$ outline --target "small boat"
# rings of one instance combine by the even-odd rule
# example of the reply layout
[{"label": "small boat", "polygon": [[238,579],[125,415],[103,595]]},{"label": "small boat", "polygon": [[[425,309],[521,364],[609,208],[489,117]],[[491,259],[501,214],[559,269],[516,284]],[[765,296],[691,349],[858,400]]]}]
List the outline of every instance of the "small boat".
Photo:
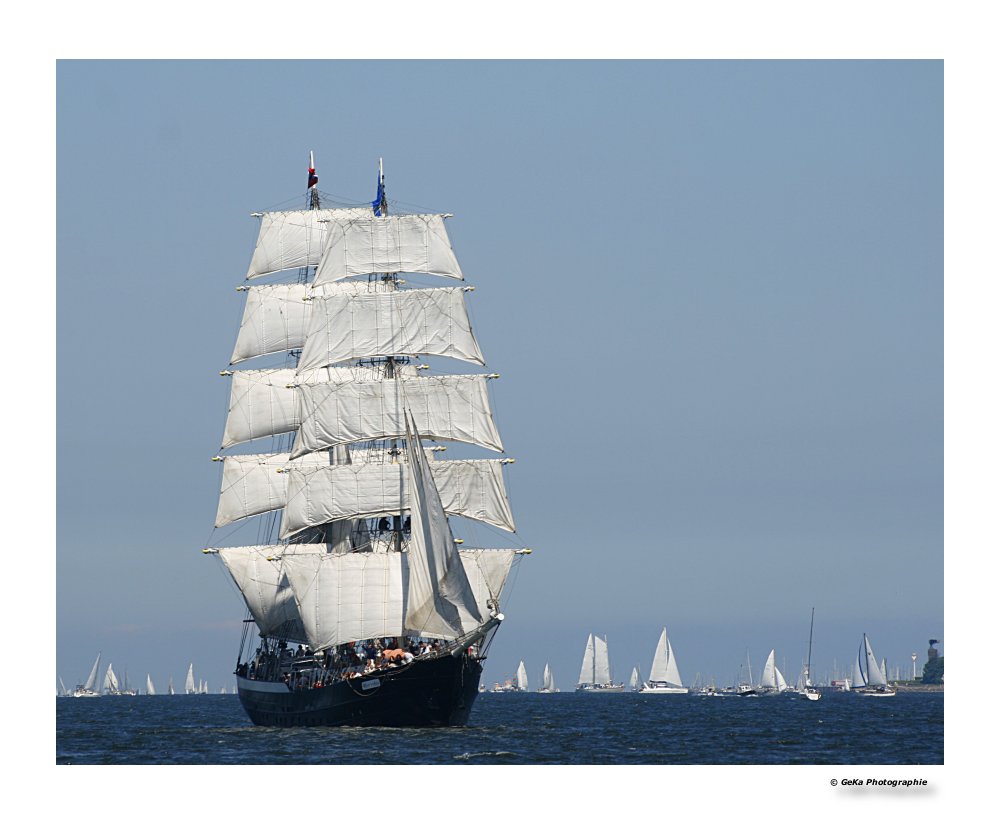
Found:
[{"label": "small boat", "polygon": [[168,686],[167,690],[169,695],[171,696],[175,695],[175,692],[172,679],[172,675],[168,680]]},{"label": "small boat", "polygon": [[853,692],[863,695],[874,697],[894,697],[897,691],[889,685],[884,673],[878,663],[866,634],[863,634],[863,639],[858,652],[858,656],[854,663],[854,676],[852,680]]},{"label": "small boat", "polygon": [[191,663],[188,670],[185,681],[185,694],[197,694],[198,690],[195,684],[193,672],[193,663]]},{"label": "small boat", "polygon": [[639,671],[638,666],[633,667],[633,668],[629,683],[629,687],[631,691],[638,691],[642,683],[641,677]]},{"label": "small boat", "polygon": [[546,662],[543,673],[543,681],[542,686],[539,692],[547,694],[559,692],[555,685],[552,673],[548,663]]},{"label": "small boat", "polygon": [[613,683],[610,669],[607,640],[591,633],[586,646],[579,679],[576,692],[615,693],[624,693],[624,683]]},{"label": "small boat", "polygon": [[96,659],[89,675],[85,683],[77,685],[72,693],[72,697],[100,697],[100,693],[98,690],[98,673],[100,664],[101,654],[100,652]]},{"label": "small boat", "polygon": [[146,684],[146,695],[154,696],[156,693],[150,674],[147,673]]},{"label": "small boat", "polygon": [[743,697],[758,697],[759,693],[753,685],[752,671],[750,663],[749,651],[747,651],[747,659],[746,664],[748,675],[744,683],[742,676],[742,665],[741,668],[741,673],[739,682],[735,687],[733,691],[736,695]]},{"label": "small boat", "polygon": [[649,678],[640,688],[639,692],[646,693],[669,694],[685,694],[689,692],[688,688],[683,686],[674,654],[664,626],[661,633],[654,655]]}]

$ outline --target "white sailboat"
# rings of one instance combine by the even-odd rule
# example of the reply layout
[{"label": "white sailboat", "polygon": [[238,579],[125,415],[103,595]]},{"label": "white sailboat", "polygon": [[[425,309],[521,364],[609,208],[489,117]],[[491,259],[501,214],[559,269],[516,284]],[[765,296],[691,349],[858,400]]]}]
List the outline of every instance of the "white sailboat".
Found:
[{"label": "white sailboat", "polygon": [[167,693],[171,696],[175,695],[175,692],[172,679],[172,676],[168,678],[168,684]]},{"label": "white sailboat", "polygon": [[516,672],[516,691],[527,692],[529,688],[528,678],[523,660],[520,662]]},{"label": "white sailboat", "polygon": [[196,686],[193,671],[193,663],[189,663],[189,667],[185,681],[185,694],[191,695],[192,694],[197,694],[198,690]]},{"label": "white sailboat", "polygon": [[579,680],[575,691],[580,692],[618,693],[624,691],[624,683],[614,683],[611,674],[606,637],[602,638],[594,634],[590,634],[586,645]]},{"label": "white sailboat", "polygon": [[775,650],[771,649],[762,671],[761,681],[757,690],[762,694],[779,694],[787,689],[787,683],[775,663]]},{"label": "white sailboat", "polygon": [[896,693],[895,689],[889,685],[884,673],[878,663],[866,634],[863,634],[863,639],[859,647],[858,656],[854,663],[855,676],[852,680],[852,691],[862,695],[877,697],[893,697]]},{"label": "white sailboat", "polygon": [[811,679],[811,655],[813,635],[814,617],[814,607],[811,612],[810,628],[807,659],[805,667],[796,686],[796,693],[811,701],[819,700],[821,696],[820,692],[813,686]]},{"label": "white sailboat", "polygon": [[688,694],[688,687],[683,686],[676,659],[664,626],[655,651],[649,678],[640,688],[640,692],[645,693],[668,694]]},{"label": "white sailboat", "polygon": [[642,682],[640,674],[637,666],[634,666],[629,681],[629,689],[636,692],[640,687]]},{"label": "white sailboat", "polygon": [[[310,157],[307,209],[258,213],[259,234],[246,277],[288,280],[239,287],[247,302],[229,366],[262,357],[285,357],[282,367],[223,370],[231,384],[229,409],[222,440],[222,480],[215,526],[220,529],[249,517],[263,517],[259,546],[211,547],[237,585],[258,631],[259,647],[240,649],[236,691],[253,723],[282,726],[306,724],[457,725],[466,723],[477,692],[484,654],[503,618],[499,599],[514,561],[531,550],[467,548],[451,529],[464,517],[512,534],[515,529],[502,473],[511,458],[439,460],[443,442],[455,442],[501,453],[505,451],[490,408],[488,383],[499,374],[444,374],[458,363],[486,366],[464,304],[471,287],[425,287],[409,276],[465,280],[444,225],[449,214],[390,214],[380,162],[376,199],[368,206],[329,207],[322,203]],[[309,674],[321,685],[307,694],[296,689]],[[239,453],[266,438],[268,446],[256,454]],[[443,365],[442,374],[429,374],[428,357]],[[309,648],[304,660],[287,655],[295,647]],[[367,692],[362,710],[357,707],[358,688]]]},{"label": "white sailboat", "polygon": [[110,662],[106,671],[102,686],[102,692],[107,695],[115,695],[119,693],[119,683],[111,665]]},{"label": "white sailboat", "polygon": [[540,693],[547,693],[547,694],[560,692],[555,685],[554,678],[548,663],[546,662],[543,673],[542,686],[539,690]]},{"label": "white sailboat", "polygon": [[71,695],[70,691],[66,687],[60,675],[59,680],[59,690],[57,694],[60,697],[70,697]]},{"label": "white sailboat", "polygon": [[156,695],[156,693],[150,674],[147,673],[146,684],[146,695],[152,696]]},{"label": "white sailboat", "polygon": [[99,697],[100,693],[98,690],[98,675],[101,656],[100,652],[97,657],[86,681],[82,684],[77,685],[72,693],[73,697]]}]

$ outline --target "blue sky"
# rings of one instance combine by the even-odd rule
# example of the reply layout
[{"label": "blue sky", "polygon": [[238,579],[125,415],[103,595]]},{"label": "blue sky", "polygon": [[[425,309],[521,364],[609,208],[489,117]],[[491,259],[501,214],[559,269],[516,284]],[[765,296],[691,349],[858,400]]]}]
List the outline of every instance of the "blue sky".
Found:
[{"label": "blue sky", "polygon": [[84,678],[98,649],[134,680],[181,681],[189,660],[214,689],[230,683],[243,608],[223,570],[198,550],[211,542],[219,474],[215,464],[229,387],[216,373],[227,365],[241,310],[237,292],[256,237],[251,211],[301,204],[307,157],[315,150],[321,190],[344,202],[371,200],[377,159],[385,158],[388,195],[402,208],[452,212],[450,236],[470,284],[473,323],[490,368],[504,375],[493,389],[497,421],[515,465],[508,474],[520,540],[536,551],[520,565],[483,680],[508,677],[523,657],[534,685],[548,659],[563,690],[574,685],[587,633],[608,633],[615,674],[625,679],[634,663],[646,672],[661,625],[667,625],[684,676],[731,681],[748,652],[757,671],[771,647],[794,675],[805,652],[810,607],[816,606],[815,673],[844,667],[866,631],[880,656],[903,668],[931,637],[943,639],[943,64],[936,61],[377,62],[70,62],[57,67],[57,137],[57,671],[68,684]]}]

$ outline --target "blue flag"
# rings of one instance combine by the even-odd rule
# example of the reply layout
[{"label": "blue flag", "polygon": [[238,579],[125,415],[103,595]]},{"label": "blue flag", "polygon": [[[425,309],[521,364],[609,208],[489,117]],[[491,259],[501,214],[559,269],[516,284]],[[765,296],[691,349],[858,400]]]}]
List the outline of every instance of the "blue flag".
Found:
[{"label": "blue flag", "polygon": [[375,216],[384,216],[387,212],[387,205],[384,188],[384,178],[380,177],[378,183],[376,199],[372,203],[373,210]]}]

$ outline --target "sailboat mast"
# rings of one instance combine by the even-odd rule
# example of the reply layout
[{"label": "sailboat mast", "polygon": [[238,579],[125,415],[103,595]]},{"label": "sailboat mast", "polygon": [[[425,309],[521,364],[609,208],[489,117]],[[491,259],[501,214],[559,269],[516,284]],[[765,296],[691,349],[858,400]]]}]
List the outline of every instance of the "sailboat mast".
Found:
[{"label": "sailboat mast", "polygon": [[813,635],[814,616],[815,608],[813,607],[811,611],[810,632],[807,658],[806,675],[806,685],[810,685],[811,675],[811,651]]}]

